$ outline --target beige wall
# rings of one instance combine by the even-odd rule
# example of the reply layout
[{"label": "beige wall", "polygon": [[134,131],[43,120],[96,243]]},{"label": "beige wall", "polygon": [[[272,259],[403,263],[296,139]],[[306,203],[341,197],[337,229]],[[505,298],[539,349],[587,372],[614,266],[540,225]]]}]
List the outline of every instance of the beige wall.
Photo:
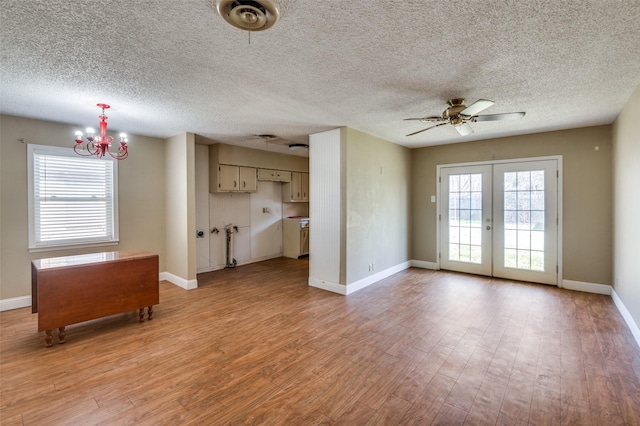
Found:
[{"label": "beige wall", "polygon": [[599,284],[611,284],[612,276],[612,165],[611,126],[592,127],[487,140],[422,148],[413,151],[412,162],[413,259],[433,262],[437,261],[436,232],[436,204],[430,202],[430,195],[436,195],[436,165],[445,164],[559,155],[563,155],[563,279]]},{"label": "beige wall", "polygon": [[[411,150],[353,129],[346,129],[346,259],[347,263],[346,278],[347,285],[410,260],[410,234],[409,229],[410,217],[411,159]],[[374,266],[373,271],[368,270],[371,262]]]},{"label": "beige wall", "polygon": [[634,320],[636,324],[640,326],[640,176],[640,85],[623,109],[613,126],[613,165],[614,187],[614,289]]},{"label": "beige wall", "polygon": [[300,156],[272,152],[218,143],[210,146],[211,154],[211,160],[217,164],[223,164],[288,171],[309,172],[309,158]]},{"label": "beige wall", "polygon": [[[166,271],[185,281],[196,281],[196,260],[195,225],[196,221],[195,210],[195,139],[193,133],[183,133],[167,139],[165,143],[166,197]],[[182,286],[189,288],[195,287],[196,283],[184,282]]]},{"label": "beige wall", "polygon": [[133,249],[144,249],[160,255],[160,271],[164,270],[165,258],[164,145],[163,139],[130,135],[130,156],[118,164],[118,178],[119,228],[120,244],[110,246],[28,253],[27,192],[27,146],[18,140],[24,138],[26,143],[72,147],[74,132],[78,126],[0,115],[0,251],[0,300],[31,295],[30,261],[34,259],[106,251]]}]

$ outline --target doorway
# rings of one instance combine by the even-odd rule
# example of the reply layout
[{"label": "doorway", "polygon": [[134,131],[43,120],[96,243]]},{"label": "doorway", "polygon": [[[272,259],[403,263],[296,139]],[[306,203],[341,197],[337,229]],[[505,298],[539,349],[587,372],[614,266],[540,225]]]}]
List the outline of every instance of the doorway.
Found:
[{"label": "doorway", "polygon": [[438,166],[439,184],[439,262],[442,269],[517,280],[557,285],[560,266],[559,254],[561,217],[559,204],[561,157],[549,157],[541,159],[525,159],[495,162]]}]

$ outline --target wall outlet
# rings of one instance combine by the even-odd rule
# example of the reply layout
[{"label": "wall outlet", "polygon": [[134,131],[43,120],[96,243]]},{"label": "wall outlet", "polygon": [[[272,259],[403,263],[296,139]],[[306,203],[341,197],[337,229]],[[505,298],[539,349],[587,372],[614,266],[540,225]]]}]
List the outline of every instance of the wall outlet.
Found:
[{"label": "wall outlet", "polygon": [[373,263],[369,263],[368,268],[369,271],[373,271],[374,269],[374,263],[372,262]]}]

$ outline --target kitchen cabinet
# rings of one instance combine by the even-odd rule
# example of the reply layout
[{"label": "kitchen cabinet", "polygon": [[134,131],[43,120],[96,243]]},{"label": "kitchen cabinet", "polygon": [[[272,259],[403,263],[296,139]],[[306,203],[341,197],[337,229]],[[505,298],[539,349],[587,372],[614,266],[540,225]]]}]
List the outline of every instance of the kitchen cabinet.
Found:
[{"label": "kitchen cabinet", "polygon": [[301,190],[302,196],[301,201],[306,202],[310,201],[309,200],[309,173],[301,173]]},{"label": "kitchen cabinet", "polygon": [[287,171],[266,169],[258,169],[258,180],[261,181],[287,182],[291,182],[291,172]]},{"label": "kitchen cabinet", "polygon": [[301,256],[309,254],[309,218],[287,218],[283,220],[283,256],[296,259]]},{"label": "kitchen cabinet", "polygon": [[257,179],[256,168],[228,165],[218,165],[217,170],[214,166],[210,178],[210,192],[226,192],[230,191],[241,192],[253,192],[257,191]]},{"label": "kitchen cabinet", "polygon": [[239,173],[240,191],[257,191],[257,177],[255,168],[245,167],[239,167]]},{"label": "kitchen cabinet", "polygon": [[301,172],[291,172],[291,182],[284,183],[282,188],[283,192],[283,202],[309,202],[309,174]]}]

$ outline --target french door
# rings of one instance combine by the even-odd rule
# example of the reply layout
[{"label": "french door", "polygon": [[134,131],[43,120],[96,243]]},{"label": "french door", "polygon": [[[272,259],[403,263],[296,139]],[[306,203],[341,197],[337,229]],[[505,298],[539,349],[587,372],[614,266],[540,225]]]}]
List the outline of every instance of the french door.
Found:
[{"label": "french door", "polygon": [[440,225],[440,267],[444,269],[525,281],[557,285],[558,274],[558,159],[507,162],[439,168],[441,198],[439,219]]}]

